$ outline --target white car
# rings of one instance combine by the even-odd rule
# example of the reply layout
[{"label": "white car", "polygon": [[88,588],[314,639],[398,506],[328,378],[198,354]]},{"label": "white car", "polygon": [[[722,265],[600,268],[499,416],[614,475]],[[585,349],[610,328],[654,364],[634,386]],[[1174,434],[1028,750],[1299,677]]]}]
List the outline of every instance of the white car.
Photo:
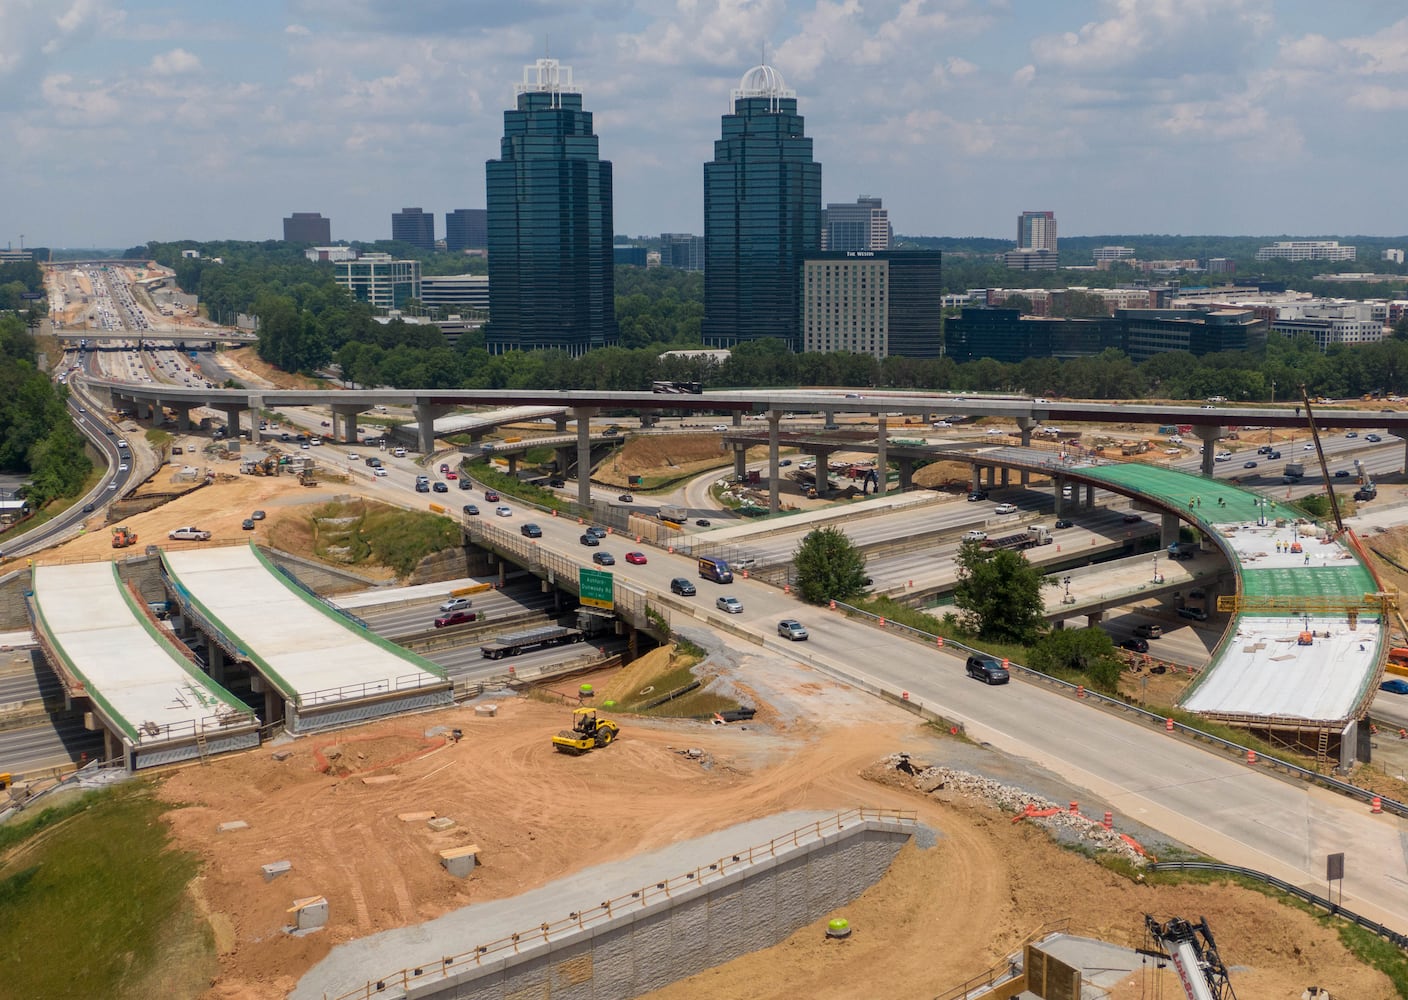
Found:
[{"label": "white car", "polygon": [[495,511],[496,515],[502,517],[508,517],[512,516],[512,512],[510,508],[506,506],[498,506]]},{"label": "white car", "polygon": [[373,477],[385,477],[389,474],[386,469],[381,467],[377,467],[373,469]]},{"label": "white car", "polygon": [[998,428],[989,428],[986,432],[988,436],[1000,435],[1005,433],[1002,429]]},{"label": "white car", "polygon": [[966,531],[962,537],[963,541],[974,541],[981,542],[987,540],[987,532],[976,529]]},{"label": "white car", "polygon": [[126,464],[120,464],[118,468],[118,472],[125,472],[129,470],[129,466]]},{"label": "white car", "polygon": [[1013,514],[1018,512],[1018,508],[1015,504],[1009,503],[1001,503],[995,509],[995,513],[1000,514]]},{"label": "white car", "polygon": [[731,596],[722,596],[716,599],[716,608],[731,614],[742,613],[744,609],[742,603],[738,598]]}]

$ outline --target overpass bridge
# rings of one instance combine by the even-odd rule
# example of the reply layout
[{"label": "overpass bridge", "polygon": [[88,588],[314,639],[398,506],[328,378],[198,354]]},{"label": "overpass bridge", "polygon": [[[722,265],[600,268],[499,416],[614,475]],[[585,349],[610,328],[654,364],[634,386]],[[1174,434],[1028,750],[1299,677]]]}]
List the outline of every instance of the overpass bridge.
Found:
[{"label": "overpass bridge", "polygon": [[179,327],[171,329],[160,329],[149,327],[143,330],[126,329],[122,330],[85,329],[74,327],[56,327],[52,335],[68,348],[86,341],[88,348],[98,350],[116,350],[130,342],[135,342],[139,349],[146,345],[161,345],[200,344],[206,346],[224,344],[244,346],[257,342],[257,334],[225,330],[212,330],[201,327]]}]

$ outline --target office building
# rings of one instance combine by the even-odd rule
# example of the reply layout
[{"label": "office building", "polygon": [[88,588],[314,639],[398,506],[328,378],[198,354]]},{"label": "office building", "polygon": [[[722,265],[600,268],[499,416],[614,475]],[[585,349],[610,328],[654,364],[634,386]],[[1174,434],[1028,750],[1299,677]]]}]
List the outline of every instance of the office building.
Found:
[{"label": "office building", "polygon": [[1260,248],[1254,258],[1259,261],[1276,260],[1300,261],[1311,260],[1356,260],[1356,246],[1343,246],[1337,241],[1282,241]]},{"label": "office building", "polygon": [[400,212],[392,213],[392,240],[406,243],[419,249],[428,250],[435,250],[435,214],[424,212],[420,207],[405,207]]},{"label": "office building", "polygon": [[468,249],[485,249],[487,245],[487,209],[458,209],[446,214],[445,223],[445,238],[446,250],[452,252],[462,252]]},{"label": "office building", "polygon": [[1380,260],[1402,266],[1405,262],[1405,251],[1402,249],[1396,249],[1390,248],[1382,251]]},{"label": "office building", "polygon": [[283,240],[287,242],[295,242],[325,245],[331,243],[330,220],[323,217],[318,213],[294,212],[291,216],[283,219]]},{"label": "office building", "polygon": [[501,157],[486,164],[490,322],[486,330],[486,346],[492,354],[515,349],[562,349],[577,357],[590,349],[613,345],[619,340],[614,308],[612,163],[601,159],[591,113],[583,110],[581,91],[573,84],[571,69],[549,58],[525,68],[524,81],[516,87],[516,107],[505,112]]},{"label": "office building", "polygon": [[1249,308],[1219,308],[1208,310],[1178,309],[1117,309],[1114,317],[1119,324],[1123,351],[1137,364],[1166,351],[1186,351],[1196,356],[1229,351],[1249,351],[1265,345],[1268,323]]},{"label": "office building", "polygon": [[680,233],[662,233],[660,239],[661,266],[694,271],[705,271],[705,242],[703,237],[692,234]]},{"label": "office building", "polygon": [[801,332],[802,351],[826,353],[842,351],[869,355],[878,359],[893,355],[918,358],[936,358],[942,354],[942,312],[941,253],[934,251],[826,251],[805,255],[802,267],[803,310]]},{"label": "office building", "polygon": [[866,250],[883,251],[891,248],[892,228],[880,198],[861,196],[855,204],[841,203],[828,204],[822,214],[821,249],[825,251]]},{"label": "office building", "polygon": [[1230,258],[1221,257],[1207,259],[1206,269],[1209,274],[1236,274],[1236,264],[1234,259]]},{"label": "office building", "polygon": [[797,99],[774,67],[762,65],[749,69],[731,95],[731,111],[722,117],[721,138],[714,143],[714,159],[704,165],[705,249],[705,310],[701,336],[706,347],[725,348],[764,338],[777,338],[796,351],[801,338],[801,262],[806,255],[820,250],[821,212],[821,165],[813,160],[812,140],[804,135],[804,118],[797,113]]},{"label": "office building", "polygon": [[1107,246],[1097,248],[1092,251],[1092,258],[1095,263],[1106,263],[1124,260],[1132,260],[1135,256],[1135,249],[1123,246]]},{"label": "office building", "polygon": [[401,308],[411,299],[419,300],[421,296],[421,277],[419,260],[398,260],[386,253],[371,253],[354,260],[340,261],[335,264],[337,282],[349,290],[355,299],[371,304],[374,308],[384,310]]},{"label": "office building", "polygon": [[358,259],[359,251],[353,247],[343,246],[314,246],[304,251],[305,258],[313,262],[337,262]]},{"label": "office building", "polygon": [[32,250],[17,249],[7,249],[0,250],[0,263],[14,263],[29,262],[33,260],[33,254]]},{"label": "office building", "polygon": [[1120,346],[1119,326],[1110,318],[1056,319],[1022,315],[1018,308],[964,307],[958,317],[950,317],[945,324],[945,354],[960,364],[983,358],[990,358],[1006,364],[1016,364],[1028,358],[1051,358],[1064,359],[1093,356],[1109,348]]},{"label": "office building", "polygon": [[1312,300],[1281,305],[1277,309],[1277,317],[1271,321],[1271,331],[1292,339],[1302,333],[1311,334],[1322,353],[1335,344],[1356,345],[1379,342],[1384,339],[1388,317],[1388,304],[1360,301],[1336,300]]},{"label": "office building", "polygon": [[485,275],[462,274],[458,275],[429,275],[421,277],[419,301],[425,306],[438,308],[446,315],[463,309],[484,312],[489,311],[489,278]]},{"label": "office building", "polygon": [[643,267],[647,266],[648,260],[648,248],[644,246],[624,244],[614,244],[613,249],[613,263],[617,265],[627,265]]},{"label": "office building", "polygon": [[1018,225],[1017,250],[1049,250],[1054,254],[1057,250],[1057,224],[1052,211],[1025,211],[1019,216]]},{"label": "office building", "polygon": [[1053,250],[1042,248],[1020,248],[1015,250],[1006,252],[1003,256],[1003,260],[1006,267],[1016,270],[1055,270],[1058,265],[1058,254]]}]

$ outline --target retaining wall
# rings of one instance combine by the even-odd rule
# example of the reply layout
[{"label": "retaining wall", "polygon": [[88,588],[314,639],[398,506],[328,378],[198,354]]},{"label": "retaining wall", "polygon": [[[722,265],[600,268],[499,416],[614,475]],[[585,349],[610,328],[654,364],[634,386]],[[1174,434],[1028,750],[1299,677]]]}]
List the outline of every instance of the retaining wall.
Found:
[{"label": "retaining wall", "polygon": [[449,959],[427,955],[428,965],[399,973],[348,996],[453,1000],[621,1000],[655,990],[753,951],[770,946],[855,899],[884,875],[898,851],[917,829],[912,815],[871,813],[862,819],[853,814],[843,823],[822,824],[769,852],[746,852],[613,901],[606,911],[571,915],[572,920],[524,933],[508,948],[496,945],[475,952],[478,941],[462,941],[465,951]]}]

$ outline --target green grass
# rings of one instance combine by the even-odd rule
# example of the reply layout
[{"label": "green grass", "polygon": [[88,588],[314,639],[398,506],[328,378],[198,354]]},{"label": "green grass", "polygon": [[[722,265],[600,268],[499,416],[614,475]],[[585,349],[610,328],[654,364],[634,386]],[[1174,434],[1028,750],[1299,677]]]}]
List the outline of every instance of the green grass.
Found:
[{"label": "green grass", "polygon": [[[450,548],[457,548],[463,543],[458,526],[453,520],[442,515],[357,503],[332,503],[319,508],[313,516],[318,525],[316,545],[320,557],[350,565],[372,561],[391,568],[400,576],[406,576],[428,555]],[[354,518],[352,522],[344,526],[330,525],[324,519]],[[328,552],[333,548],[344,550],[336,554]]]},{"label": "green grass", "polygon": [[470,462],[464,464],[462,473],[506,496],[510,496],[533,503],[546,508],[567,512],[570,508],[570,504],[563,501],[560,496],[552,491],[509,475],[488,462]]},{"label": "green grass", "polygon": [[171,849],[161,815],[168,807],[157,801],[150,782],[132,781],[3,828],[0,835],[6,858],[0,866],[0,927],[5,927],[5,946],[0,953],[0,995],[25,998],[96,997],[139,1000],[152,996],[196,996],[205,990],[217,970],[213,939],[184,890],[199,868],[195,856]]}]

